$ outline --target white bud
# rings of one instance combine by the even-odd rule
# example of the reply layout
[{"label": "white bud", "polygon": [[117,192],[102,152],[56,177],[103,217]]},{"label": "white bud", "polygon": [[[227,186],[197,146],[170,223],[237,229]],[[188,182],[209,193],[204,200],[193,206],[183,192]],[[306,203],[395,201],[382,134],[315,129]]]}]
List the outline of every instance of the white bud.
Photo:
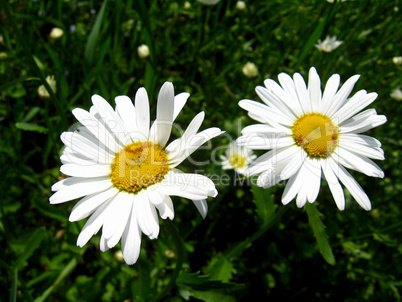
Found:
[{"label": "white bud", "polygon": [[139,46],[137,50],[139,58],[141,59],[145,59],[145,58],[149,57],[150,53],[149,48],[147,45],[143,44],[144,45]]},{"label": "white bud", "polygon": [[52,29],[50,33],[50,37],[53,39],[57,39],[63,36],[64,32],[62,29],[56,27]]},{"label": "white bud", "polygon": [[237,9],[241,11],[245,10],[246,8],[246,3],[243,1],[237,1],[236,6]]},{"label": "white bud", "polygon": [[243,74],[248,77],[250,78],[252,77],[256,77],[258,74],[258,70],[255,64],[251,62],[247,62],[242,69]]}]

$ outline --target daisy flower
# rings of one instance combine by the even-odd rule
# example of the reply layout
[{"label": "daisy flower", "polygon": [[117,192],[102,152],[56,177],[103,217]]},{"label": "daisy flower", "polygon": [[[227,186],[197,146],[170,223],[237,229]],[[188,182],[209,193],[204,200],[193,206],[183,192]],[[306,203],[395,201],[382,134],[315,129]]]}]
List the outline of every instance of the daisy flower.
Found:
[{"label": "daisy flower", "polygon": [[317,198],[322,177],[326,179],[339,210],[345,209],[344,193],[340,182],[345,186],[360,205],[366,210],[372,209],[369,198],[357,182],[345,168],[352,169],[373,177],[384,177],[384,173],[371,159],[384,160],[384,153],[378,140],[361,133],[386,123],[386,116],[376,114],[375,109],[362,110],[376,99],[378,93],[368,93],[363,89],[348,98],[360,75],[355,75],[346,81],[338,91],[340,77],[337,73],[330,77],[322,95],[320,79],[314,67],[309,70],[308,88],[299,72],[292,77],[282,72],[278,77],[280,85],[270,79],[264,81],[265,87],[256,86],[256,92],[265,104],[250,100],[241,100],[238,105],[248,111],[249,116],[262,124],[251,125],[244,128],[238,143],[253,149],[272,149],[255,160],[246,171],[246,176],[259,175],[257,182],[259,186],[266,188],[288,179],[282,197],[282,203],[286,204],[296,197],[297,207],[303,207],[308,200],[312,204]]},{"label": "daisy flower", "polygon": [[116,106],[114,110],[110,104],[99,95],[92,95],[92,105],[89,112],[79,108],[74,109],[72,113],[82,125],[73,132],[62,132],[61,139],[66,146],[61,157],[61,172],[72,177],[61,180],[52,186],[52,191],[57,191],[50,198],[50,204],[58,204],[79,198],[83,198],[73,207],[69,220],[76,221],[89,217],[78,238],[77,245],[82,247],[102,228],[100,243],[101,252],[115,246],[120,240],[123,256],[127,264],[134,264],[139,256],[142,232],[151,239],[157,238],[159,231],[158,211],[162,219],[174,219],[174,208],[170,196],[178,196],[192,200],[202,216],[206,217],[207,209],[206,197],[218,195],[214,184],[209,178],[198,174],[185,173],[175,168],[200,146],[223,132],[218,128],[210,128],[197,133],[204,118],[204,112],[197,113],[181,137],[167,145],[174,121],[189,97],[189,93],[182,93],[175,96],[172,83],[166,82],[159,91],[156,119],[150,128],[150,108],[146,89],[140,87],[135,96],[135,104],[126,96],[115,97]]},{"label": "daisy flower", "polygon": [[253,154],[252,150],[244,146],[240,146],[235,142],[230,143],[228,147],[225,152],[225,155],[221,155],[220,157],[222,161],[222,169],[226,170],[229,169],[233,169],[240,174],[244,174],[245,170],[247,169],[249,165],[257,156]]},{"label": "daisy flower", "polygon": [[314,45],[321,51],[326,52],[330,52],[339,47],[343,42],[344,41],[338,41],[336,36],[331,37],[329,36],[328,35],[324,41],[321,41],[321,39],[318,40],[318,44]]}]

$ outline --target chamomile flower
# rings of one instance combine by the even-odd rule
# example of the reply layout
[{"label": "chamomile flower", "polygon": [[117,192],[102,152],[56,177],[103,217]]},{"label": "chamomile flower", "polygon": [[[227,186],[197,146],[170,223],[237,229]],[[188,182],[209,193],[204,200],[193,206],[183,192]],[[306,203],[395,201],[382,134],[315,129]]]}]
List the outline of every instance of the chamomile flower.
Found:
[{"label": "chamomile flower", "polygon": [[336,36],[331,37],[329,36],[328,35],[324,41],[318,40],[318,44],[315,45],[320,51],[325,52],[331,52],[335,49],[339,47],[343,42],[344,41],[338,41]]},{"label": "chamomile flower", "polygon": [[222,169],[226,170],[229,169],[233,169],[240,174],[244,174],[245,170],[247,169],[249,165],[257,156],[253,154],[252,150],[246,147],[237,145],[236,141],[229,144],[229,145],[225,152],[225,155],[221,155],[220,157],[222,161]]},{"label": "chamomile flower", "polygon": [[262,124],[251,125],[244,128],[241,137],[237,140],[238,144],[254,149],[272,149],[255,160],[245,172],[246,177],[259,174],[257,182],[259,186],[266,188],[288,179],[282,197],[282,203],[287,204],[297,196],[296,203],[298,207],[303,207],[308,200],[312,204],[317,198],[320,188],[321,178],[325,178],[340,211],[345,208],[344,192],[340,182],[344,185],[359,204],[366,210],[371,210],[371,204],[368,196],[346,168],[355,170],[373,177],[384,177],[384,173],[371,159],[384,160],[384,153],[378,140],[361,133],[385,123],[387,117],[377,114],[375,109],[362,110],[376,99],[378,93],[368,93],[364,90],[360,90],[351,97],[349,96],[359,76],[355,75],[346,81],[338,91],[341,77],[337,74],[330,76],[322,95],[320,79],[314,67],[309,70],[308,88],[299,72],[292,77],[282,72],[278,77],[280,85],[270,79],[264,81],[265,87],[256,86],[256,92],[265,104],[250,100],[241,100],[238,105],[248,111],[249,116]]},{"label": "chamomile flower", "polygon": [[150,108],[146,89],[140,88],[136,93],[134,105],[128,96],[119,96],[115,98],[116,106],[114,110],[110,104],[99,95],[92,96],[93,105],[88,112],[78,107],[71,112],[82,125],[72,132],[62,132],[61,139],[66,146],[61,157],[61,172],[72,177],[61,180],[52,186],[52,191],[57,191],[50,198],[50,204],[58,204],[79,198],[83,198],[73,207],[69,220],[76,221],[89,217],[78,238],[77,245],[83,247],[102,227],[102,234],[100,240],[100,248],[102,252],[114,247],[121,240],[121,247],[124,259],[127,264],[135,263],[139,255],[142,232],[152,239],[157,238],[159,231],[158,211],[162,219],[174,219],[174,209],[171,196],[178,196],[192,200],[203,217],[207,214],[206,198],[217,195],[214,183],[208,178],[202,175],[183,172],[176,167],[200,146],[223,132],[218,128],[211,128],[198,132],[204,118],[204,112],[197,113],[181,137],[167,145],[174,121],[189,97],[189,93],[181,93],[175,96],[172,83],[166,82],[159,91],[156,119],[150,128]]}]

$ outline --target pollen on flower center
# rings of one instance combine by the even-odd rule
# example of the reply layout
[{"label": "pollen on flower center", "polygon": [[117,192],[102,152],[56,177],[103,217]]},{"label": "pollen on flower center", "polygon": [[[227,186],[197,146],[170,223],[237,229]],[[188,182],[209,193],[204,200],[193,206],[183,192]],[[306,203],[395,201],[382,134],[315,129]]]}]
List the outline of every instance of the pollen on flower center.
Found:
[{"label": "pollen on flower center", "polygon": [[148,141],[146,142],[140,142],[132,143],[124,147],[121,151],[117,153],[111,165],[112,171],[110,176],[113,184],[116,187],[120,190],[133,193],[136,193],[149,186],[162,181],[164,177],[169,170],[168,161],[165,151],[155,144]]},{"label": "pollen on flower center", "polygon": [[298,118],[292,127],[293,137],[297,145],[303,148],[310,157],[317,158],[325,158],[334,151],[338,143],[338,133],[337,128],[329,117],[322,114],[314,113],[306,114]]},{"label": "pollen on flower center", "polygon": [[236,155],[231,156],[229,159],[229,164],[233,167],[240,168],[244,166],[245,165],[245,161],[244,157],[236,154]]}]

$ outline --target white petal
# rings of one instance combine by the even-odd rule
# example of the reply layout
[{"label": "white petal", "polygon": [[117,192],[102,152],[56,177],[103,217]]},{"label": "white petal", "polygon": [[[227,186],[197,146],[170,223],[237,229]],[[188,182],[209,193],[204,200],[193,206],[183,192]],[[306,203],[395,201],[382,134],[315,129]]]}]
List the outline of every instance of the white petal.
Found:
[{"label": "white petal", "polygon": [[339,179],[345,186],[360,205],[361,206],[366,210],[371,210],[371,204],[369,199],[367,195],[358,183],[342,165],[338,165],[334,160],[331,160],[327,162],[329,162],[331,167],[335,174]]},{"label": "white petal", "polygon": [[77,131],[73,132],[63,132],[60,137],[63,142],[71,151],[74,157],[83,158],[87,159],[95,163],[103,163],[110,164],[113,152],[112,153],[106,148],[91,134],[92,138],[90,136],[86,137],[87,134],[82,131]]},{"label": "white petal", "polygon": [[151,239],[156,239],[159,233],[159,223],[158,218],[155,207],[151,204],[149,200],[147,190],[138,192],[134,202],[135,204],[135,211],[137,218],[138,224],[143,233]]},{"label": "white petal", "polygon": [[[180,147],[180,152],[176,153],[172,151],[170,154],[168,151],[169,163],[173,168],[177,166],[188,157],[202,145],[206,142],[219,135],[225,132],[218,128],[214,127],[213,128],[209,128],[200,132],[192,137],[192,139],[185,141],[186,144],[184,148]],[[167,150],[171,150],[174,142],[175,147],[181,146],[177,140],[172,142],[166,149]]]},{"label": "white petal", "polygon": [[71,176],[80,177],[93,177],[108,176],[111,172],[111,167],[110,165],[106,165],[94,164],[91,166],[82,166],[75,164],[65,164],[60,167],[60,172],[67,175]]},{"label": "white petal", "polygon": [[[109,237],[107,241],[107,246],[110,248],[114,247],[118,243],[121,238],[124,231],[127,225],[129,217],[133,202],[131,194],[123,192],[120,192],[120,195],[124,195],[121,201],[119,206],[118,204],[119,210],[116,216],[112,221],[116,225],[113,229],[112,234],[105,234],[105,237]],[[105,229],[109,224],[109,218],[103,226],[103,233]]]},{"label": "white petal", "polygon": [[174,106],[173,121],[174,121],[184,106],[187,101],[188,97],[189,99],[190,94],[185,92],[182,92],[174,97]]},{"label": "white petal", "polygon": [[126,96],[117,96],[115,99],[116,107],[115,109],[117,113],[123,122],[126,129],[128,133],[132,139],[132,141],[136,141],[138,137],[138,133],[136,117],[135,108],[130,98]]},{"label": "white petal", "polygon": [[141,88],[137,90],[135,98],[135,107],[137,127],[139,134],[140,137],[138,139],[141,141],[147,141],[149,136],[150,120],[150,114],[149,101],[147,93],[145,89],[146,88]]},{"label": "white petal", "polygon": [[173,120],[174,102],[174,90],[172,82],[165,82],[161,88],[158,96],[157,111],[157,142],[159,146],[164,147],[168,140],[170,136],[171,129]]},{"label": "white petal", "polygon": [[[127,192],[120,191],[114,198],[113,206],[112,204],[108,211],[108,215],[104,222],[102,232],[106,239],[109,240],[114,234],[118,228],[120,223],[124,220],[125,216],[127,220],[126,214],[131,206],[132,199],[129,197]],[[123,227],[121,230],[120,236],[124,229]],[[112,246],[107,245],[110,247]]]},{"label": "white petal", "polygon": [[157,189],[157,186],[151,186],[147,188],[147,192],[149,200],[154,206],[156,206],[162,203],[163,203],[165,196],[161,191]]},{"label": "white petal", "polygon": [[100,121],[91,114],[84,110],[79,108],[75,108],[72,112],[79,122],[83,125],[109,150],[113,153],[117,152],[121,147],[117,141],[105,127],[101,121]]},{"label": "white petal", "polygon": [[[294,82],[292,78],[287,74],[286,73],[282,73],[278,75],[278,79],[286,94],[287,94],[286,99],[288,103],[288,107],[292,110],[293,110],[296,116],[300,116],[304,114],[303,110],[299,101],[298,98]],[[285,99],[284,95],[283,97],[282,95],[281,99]]]},{"label": "white petal", "polygon": [[269,107],[266,105],[252,100],[244,99],[239,102],[239,106],[244,109],[248,111],[249,116],[254,119],[261,122],[271,124],[273,120],[274,122],[289,126],[293,124],[288,117],[284,117],[277,109]]},{"label": "white petal", "polygon": [[346,133],[340,135],[339,139],[348,143],[351,142],[351,143],[355,143],[357,144],[375,148],[378,147],[378,148],[382,146],[381,142],[375,138],[370,136],[359,134],[350,133]]},{"label": "white petal", "polygon": [[320,79],[315,68],[311,66],[309,73],[308,91],[311,104],[311,109],[312,107],[313,112],[321,111],[321,96],[322,98],[321,89],[321,84]]},{"label": "white petal", "polygon": [[95,193],[87,196],[81,199],[73,208],[69,217],[69,222],[78,221],[87,217],[95,211],[98,207],[109,199],[117,195],[118,191],[115,187],[109,189],[99,193]]},{"label": "white petal", "polygon": [[308,180],[306,177],[305,181],[309,183],[309,189],[307,192],[307,200],[311,203],[315,202],[317,198],[320,189],[321,179],[321,166],[319,160],[315,159],[311,159],[307,157],[306,160],[306,167],[309,171],[309,176]]},{"label": "white petal", "polygon": [[141,238],[141,232],[138,226],[137,217],[135,210],[134,202],[132,202],[132,206],[126,227],[123,233],[121,243],[121,247],[124,259],[127,264],[130,265],[134,264],[137,260],[140,252]]},{"label": "white petal", "polygon": [[327,162],[327,160],[332,160],[332,158],[328,158],[326,159],[322,159],[321,162],[321,167],[334,199],[339,210],[344,210],[345,206],[345,199],[343,190],[336,176],[331,167]]},{"label": "white petal", "polygon": [[300,73],[295,73],[293,76],[293,81],[294,79],[295,86],[299,101],[304,113],[309,113],[312,111],[308,93],[306,85],[304,80]]},{"label": "white petal", "polygon": [[338,89],[340,82],[340,78],[339,74],[333,74],[328,80],[325,86],[324,95],[323,93],[322,102],[322,112],[327,112],[332,103]]},{"label": "white petal", "polygon": [[178,196],[194,200],[206,199],[208,196],[216,197],[217,193],[214,183],[207,177],[200,174],[183,173],[179,170],[175,169],[166,174],[164,181],[159,184],[160,188],[165,194],[173,196]]},{"label": "white petal", "polygon": [[348,122],[352,119],[350,119],[342,125],[340,127],[341,131],[340,131],[342,134],[347,133],[361,133],[367,131],[371,129],[379,126],[385,123],[386,123],[387,119],[384,115],[374,115],[370,116],[365,119],[361,119],[354,121]]},{"label": "white petal", "polygon": [[307,156],[306,152],[304,152],[300,147],[300,151],[299,149],[297,153],[298,154],[292,155],[292,157],[281,172],[280,175],[280,179],[284,180],[289,178],[295,174],[300,169],[304,162]]},{"label": "white petal", "polygon": [[267,133],[265,134],[272,133],[279,133],[282,131],[279,131],[275,128],[269,125],[265,124],[253,124],[255,125],[251,125],[244,127],[241,131],[241,133],[245,135],[255,133]]},{"label": "white petal", "polygon": [[203,218],[204,220],[206,216],[208,211],[208,207],[207,203],[205,199],[201,200],[193,200],[193,202],[196,207],[200,213]]},{"label": "white petal", "polygon": [[99,247],[102,252],[104,252],[108,250],[109,248],[107,244],[107,240],[102,233],[100,240],[100,242]]},{"label": "white petal", "polygon": [[353,152],[348,151],[344,148],[337,148],[337,149],[334,153],[338,155],[348,163],[350,167],[351,167],[355,170],[359,171],[371,177],[378,177],[382,178],[384,177],[384,173],[374,162],[367,158],[360,156],[357,155]]},{"label": "white petal", "polygon": [[280,134],[274,134],[268,135],[270,134],[254,133],[256,134],[239,137],[237,141],[240,146],[246,146],[251,149],[258,150],[275,149],[279,148],[288,147],[294,145],[295,143],[293,138],[289,136],[285,136]]},{"label": "white petal", "polygon": [[161,217],[163,219],[170,218],[168,219],[173,220],[174,218],[174,207],[171,199],[170,196],[166,195],[165,194],[163,202],[159,203],[160,204],[155,205],[158,210]]},{"label": "white petal", "polygon": [[300,170],[289,179],[285,187],[284,191],[282,195],[282,199],[281,200],[284,205],[288,204],[296,195],[299,191],[303,183],[303,180],[301,176],[300,178],[302,168]]},{"label": "white petal", "polygon": [[339,145],[343,148],[356,154],[362,156],[374,159],[383,160],[385,159],[384,155],[384,151],[381,148],[377,147],[368,146],[365,144],[357,143],[353,141],[349,141],[342,136],[341,136],[339,141]]},{"label": "white petal", "polygon": [[[49,198],[50,204],[57,204],[78,198],[98,192],[106,190],[112,186],[111,181],[109,177],[89,178],[70,177],[63,182],[61,188]],[[52,186],[52,191],[55,187],[59,187],[59,182]]]},{"label": "white petal", "polygon": [[93,235],[97,233],[103,224],[108,214],[108,210],[111,205],[113,205],[113,200],[115,199],[111,199],[110,201],[104,203],[99,207],[97,209],[90,217],[87,221],[80,233],[77,239],[77,244],[78,246],[83,247],[90,239]]},{"label": "white petal", "polygon": [[357,92],[351,99],[347,101],[347,103],[334,114],[333,119],[337,121],[338,125],[339,124],[346,120],[360,111],[366,107],[370,104],[377,98],[378,94],[376,93],[372,93],[366,94],[364,90],[360,90],[362,91]]},{"label": "white petal", "polygon": [[[284,104],[284,101],[282,100],[273,93],[273,91],[269,90],[266,88],[261,86],[257,86],[255,89],[257,93],[257,94],[261,99],[263,102],[270,106],[270,108],[274,110],[282,117],[286,120],[286,124],[289,125],[293,124],[293,120],[297,118],[296,117],[294,113],[290,110],[288,106]],[[277,83],[272,80],[268,79],[267,81],[272,81],[272,85],[277,85]]]},{"label": "white petal", "polygon": [[342,107],[348,97],[353,89],[354,86],[358,79],[359,79],[360,75],[355,75],[350,78],[343,84],[341,88],[336,94],[332,101],[332,104],[330,105],[325,113],[325,115],[330,116],[328,117],[332,118],[333,114],[338,111],[339,108]]},{"label": "white petal", "polygon": [[123,147],[127,144],[128,134],[124,126],[124,124],[108,102],[100,96],[95,94],[91,98],[93,104],[108,130],[112,133],[114,137],[120,144]]}]

